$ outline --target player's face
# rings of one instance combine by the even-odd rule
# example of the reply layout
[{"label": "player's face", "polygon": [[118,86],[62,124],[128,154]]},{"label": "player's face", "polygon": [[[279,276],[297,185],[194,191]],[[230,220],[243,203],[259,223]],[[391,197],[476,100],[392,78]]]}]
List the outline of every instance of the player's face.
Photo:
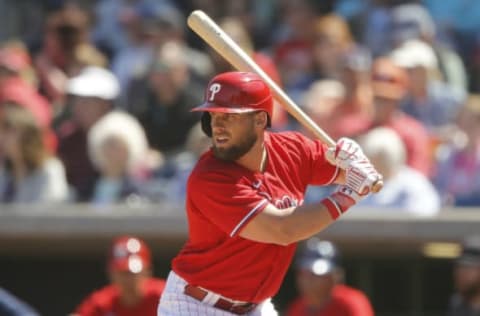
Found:
[{"label": "player's face", "polygon": [[213,144],[212,148],[215,156],[220,159],[228,161],[236,161],[248,152],[257,141],[258,137],[255,127],[254,118],[255,113],[246,113],[242,114],[230,113],[211,113],[212,142]]},{"label": "player's face", "polygon": [[144,281],[150,276],[150,270],[144,270],[138,273],[134,273],[127,271],[110,271],[109,275],[112,284],[116,286],[120,292],[122,297],[125,299],[134,301],[135,300],[142,296],[143,286]]},{"label": "player's face", "polygon": [[307,302],[313,305],[330,297],[332,291],[335,284],[335,279],[333,273],[328,273],[324,275],[318,276],[307,270],[298,270],[296,279],[297,283],[297,287],[299,291]]}]

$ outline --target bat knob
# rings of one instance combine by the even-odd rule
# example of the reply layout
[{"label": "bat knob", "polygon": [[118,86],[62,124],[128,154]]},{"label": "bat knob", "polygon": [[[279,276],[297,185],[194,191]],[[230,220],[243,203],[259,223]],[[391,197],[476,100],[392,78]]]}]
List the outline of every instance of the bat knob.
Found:
[{"label": "bat knob", "polygon": [[384,180],[379,179],[381,180],[377,180],[373,185],[372,188],[372,192],[374,193],[378,193],[382,189],[384,184],[383,181]]}]

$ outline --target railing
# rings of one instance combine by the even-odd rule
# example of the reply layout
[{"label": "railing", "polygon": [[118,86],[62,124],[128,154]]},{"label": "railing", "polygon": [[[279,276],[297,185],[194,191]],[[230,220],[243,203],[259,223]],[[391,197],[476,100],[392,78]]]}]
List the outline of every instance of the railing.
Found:
[{"label": "railing", "polygon": [[[187,224],[183,207],[171,204],[150,205],[125,205],[103,208],[86,205],[30,205],[0,206],[0,268],[2,285],[10,289],[35,306],[45,315],[65,315],[93,288],[105,283],[105,255],[112,237],[121,234],[133,234],[143,237],[152,248],[155,259],[155,274],[164,277],[168,272],[171,258],[176,254],[187,237]],[[353,209],[338,221],[319,234],[322,238],[336,241],[343,254],[349,283],[365,291],[370,297],[379,316],[395,316],[440,315],[444,313],[449,296],[453,290],[451,280],[451,257],[457,254],[459,249],[456,243],[468,235],[480,233],[480,208],[467,209],[445,209],[438,216],[427,218],[412,216],[402,211]],[[295,293],[294,273],[290,269],[279,294],[275,299],[278,308],[283,309]]]}]

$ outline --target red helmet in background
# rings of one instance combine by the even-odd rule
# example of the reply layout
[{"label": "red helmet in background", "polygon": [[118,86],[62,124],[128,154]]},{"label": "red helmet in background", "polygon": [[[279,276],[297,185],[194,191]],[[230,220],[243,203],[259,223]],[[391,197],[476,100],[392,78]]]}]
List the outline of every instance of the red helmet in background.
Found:
[{"label": "red helmet in background", "polygon": [[108,266],[109,270],[114,271],[128,271],[132,273],[138,273],[151,267],[151,253],[149,248],[145,242],[137,237],[129,236],[122,236],[115,239],[110,250]]},{"label": "red helmet in background", "polygon": [[209,83],[206,89],[204,98],[205,102],[191,111],[196,111],[205,112],[202,118],[202,130],[209,136],[211,136],[210,116],[208,112],[235,113],[246,113],[260,111],[265,111],[268,116],[268,127],[270,127],[273,113],[273,100],[271,92],[269,88],[266,84],[258,75],[248,72],[237,72],[233,71],[220,74],[214,77]]}]

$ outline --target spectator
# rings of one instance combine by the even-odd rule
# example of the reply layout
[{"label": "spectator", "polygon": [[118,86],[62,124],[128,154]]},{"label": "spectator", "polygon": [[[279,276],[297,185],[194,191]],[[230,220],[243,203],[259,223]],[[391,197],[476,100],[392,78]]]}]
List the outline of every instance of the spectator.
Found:
[{"label": "spectator", "polygon": [[438,139],[443,140],[446,132],[448,135],[450,124],[454,119],[463,101],[465,96],[463,91],[453,89],[452,87],[438,79],[438,61],[432,48],[426,43],[416,40],[412,40],[406,42],[391,53],[391,58],[397,65],[406,69],[409,76],[410,85],[408,93],[402,105],[402,109],[407,113],[423,123],[428,130],[430,135],[434,140]]},{"label": "spectator", "polygon": [[96,21],[92,34],[93,39],[96,45],[102,49],[110,58],[114,57],[116,53],[127,47],[129,44],[128,24],[131,18],[135,18],[135,10],[140,7],[149,8],[153,13],[163,9],[165,6],[170,4],[170,0],[101,0],[96,2],[93,8]]},{"label": "spectator", "polygon": [[480,171],[480,95],[472,94],[467,100],[461,110],[456,121],[459,131],[452,133],[451,142],[440,147],[438,157],[437,174],[435,178],[435,183],[444,198],[443,203],[448,205],[465,206],[476,206],[480,205],[480,179],[478,175]]},{"label": "spectator", "polygon": [[0,118],[0,150],[4,157],[4,169],[0,177],[0,201],[4,203],[50,203],[67,201],[69,194],[63,164],[50,154],[44,142],[42,130],[32,114],[26,109],[17,105],[6,105],[2,106]]},{"label": "spectator", "polygon": [[[329,79],[322,79],[314,81],[302,96],[299,103],[310,117],[330,135],[333,128],[329,128],[333,123],[330,116],[333,111],[344,102],[346,93],[344,85],[340,81]],[[311,137],[315,136],[307,131],[303,131]]]},{"label": "spectator", "polygon": [[356,45],[347,22],[340,16],[333,14],[318,17],[313,26],[315,39],[313,50],[314,65],[317,78],[341,79],[342,71],[344,64],[345,55],[354,49]]},{"label": "spectator", "polygon": [[144,128],[151,147],[167,154],[178,152],[184,146],[189,129],[198,121],[198,116],[190,112],[192,106],[201,102],[203,94],[202,86],[196,81],[188,67],[187,57],[181,45],[176,42],[169,42],[164,44],[158,52],[152,65],[146,80],[140,80],[131,86],[129,102],[132,106],[128,109],[141,123]]},{"label": "spectator", "polygon": [[37,77],[31,61],[30,55],[25,45],[19,41],[10,41],[3,44],[0,49],[0,83],[5,80],[19,77],[34,87],[37,87]]},{"label": "spectator", "polygon": [[68,78],[77,74],[81,69],[87,65],[101,66],[102,67],[107,65],[107,60],[89,41],[88,35],[90,26],[90,21],[87,13],[75,5],[67,5],[60,10],[52,12],[47,18],[46,22],[42,50],[34,57],[34,63],[40,79],[40,88],[43,94],[47,97],[54,107],[59,107],[64,104],[64,99]]},{"label": "spectator", "polygon": [[480,25],[478,17],[480,13],[480,8],[475,0],[464,0],[460,1],[454,0],[445,0],[441,1],[427,0],[422,0],[423,3],[428,9],[440,29],[453,35],[455,42],[454,44],[461,55],[464,61],[470,61],[474,52],[475,45],[477,44],[476,39]]},{"label": "spectator", "polygon": [[211,62],[205,53],[193,49],[188,46],[184,40],[185,26],[186,22],[183,13],[172,6],[168,5],[161,6],[143,3],[142,2],[133,7],[131,15],[125,23],[129,36],[128,46],[120,51],[115,56],[112,62],[112,70],[120,81],[120,85],[122,89],[122,102],[128,95],[124,92],[127,92],[134,81],[141,79],[148,75],[151,66],[157,56],[156,54],[166,42],[176,42],[182,50],[182,54],[186,55],[185,62],[192,73],[200,78],[205,78],[210,76],[212,71],[212,66]]},{"label": "spectator", "polygon": [[75,190],[75,197],[77,201],[89,201],[92,196],[93,190],[98,174],[92,164],[88,156],[87,143],[87,134],[89,130],[96,122],[113,108],[114,102],[119,94],[119,88],[118,81],[112,73],[104,69],[97,67],[91,66],[83,69],[81,73],[68,81],[67,90],[70,97],[71,104],[69,105],[70,117],[60,125],[57,131],[59,139],[59,148],[58,153],[66,168],[67,178],[70,184]]},{"label": "spectator", "polygon": [[305,242],[304,247],[297,260],[296,269],[296,281],[297,287],[300,293],[298,297],[288,305],[286,316],[374,316],[374,311],[368,299],[365,294],[358,290],[343,284],[344,272],[339,259],[339,251],[333,243],[313,237]]},{"label": "spectator", "polygon": [[0,103],[9,102],[23,106],[29,110],[35,117],[45,133],[45,140],[48,147],[53,153],[56,149],[56,139],[51,129],[53,112],[49,103],[45,98],[38,93],[37,88],[37,79],[33,67],[31,63],[30,56],[25,46],[20,42],[12,41],[7,43],[0,48]]},{"label": "spectator", "polygon": [[391,129],[383,127],[379,127],[371,130],[366,134],[361,136],[358,140],[365,154],[376,167],[379,172],[383,175],[384,186],[380,192],[369,196],[358,204],[361,207],[370,207],[381,208],[383,211],[388,209],[405,212],[420,216],[429,216],[437,214],[440,209],[440,198],[438,193],[430,181],[425,175],[414,169],[406,165],[406,153],[404,144],[396,132]]},{"label": "spectator", "polygon": [[90,159],[95,167],[100,172],[100,178],[96,181],[92,199],[93,203],[102,205],[121,202],[135,196],[139,196],[141,188],[141,182],[146,180],[150,166],[147,166],[147,159],[150,155],[144,130],[138,121],[129,114],[117,111],[114,111],[107,114],[94,124],[88,133],[88,150]]},{"label": "spectator", "polygon": [[359,2],[354,0],[339,0],[335,2],[335,12],[347,19],[355,37],[363,44],[370,49],[374,57],[379,57],[388,53],[392,47],[392,9],[400,4],[415,2],[421,2],[419,1],[397,0],[368,0]]},{"label": "spectator", "polygon": [[455,290],[450,301],[448,309],[448,316],[476,316],[480,315],[480,236],[479,235],[466,238],[463,243],[461,256],[456,260],[453,275]]},{"label": "spectator", "polygon": [[165,284],[164,280],[152,277],[152,260],[150,250],[145,242],[138,238],[131,236],[122,236],[115,239],[110,250],[107,268],[110,284],[100,289],[95,291],[82,301],[75,311],[74,316],[102,316],[107,315],[130,316],[156,316],[158,303]]},{"label": "spectator", "polygon": [[393,7],[391,12],[392,22],[392,34],[394,46],[400,46],[405,42],[411,40],[420,40],[430,45],[438,61],[438,67],[444,81],[456,89],[464,92],[468,90],[467,74],[462,60],[457,52],[437,38],[437,33],[436,26],[430,14],[423,5],[415,3],[407,3]]},{"label": "spectator", "polygon": [[315,6],[312,1],[304,0],[295,0],[291,1],[282,1],[280,7],[281,19],[273,35],[275,42],[272,47],[274,59],[280,73],[283,84],[287,93],[292,99],[296,100],[304,90],[306,90],[313,79],[313,58],[312,49],[314,34],[313,26],[316,16]]},{"label": "spectator", "polygon": [[342,63],[340,71],[340,80],[345,88],[345,97],[343,101],[332,110],[324,127],[328,134],[335,139],[342,137],[354,137],[366,129],[372,120],[373,110],[373,105],[370,70],[371,68],[371,60],[370,53],[366,50],[357,47],[344,55],[342,59]]},{"label": "spectator", "polygon": [[10,293],[4,289],[0,287],[0,315],[5,316],[40,316],[33,308]]},{"label": "spectator", "polygon": [[432,159],[431,155],[429,138],[427,131],[421,122],[406,114],[401,109],[401,102],[407,93],[408,79],[407,75],[404,70],[397,66],[390,60],[386,58],[379,58],[374,61],[372,68],[372,85],[374,101],[374,116],[371,128],[379,126],[389,127],[396,131],[404,143],[406,148],[407,160],[407,165],[419,171],[428,176],[431,171],[431,163]]}]

